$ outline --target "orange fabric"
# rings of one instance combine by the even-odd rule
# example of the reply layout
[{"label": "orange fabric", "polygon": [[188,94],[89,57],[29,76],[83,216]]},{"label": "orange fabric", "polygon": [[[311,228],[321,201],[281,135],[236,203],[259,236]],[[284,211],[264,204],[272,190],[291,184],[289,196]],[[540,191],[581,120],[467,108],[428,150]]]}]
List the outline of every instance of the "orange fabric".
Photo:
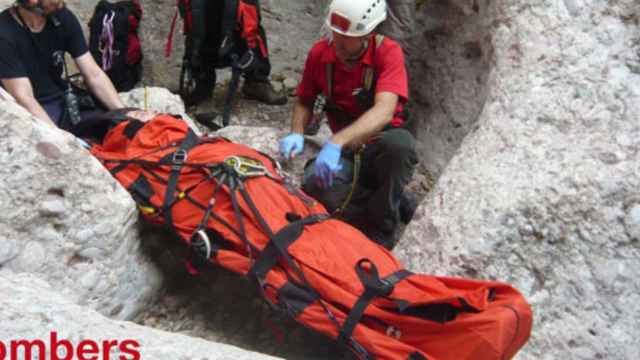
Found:
[{"label": "orange fabric", "polygon": [[[504,283],[414,274],[397,283],[389,298],[374,298],[365,311],[362,319],[355,328],[352,337],[377,359],[408,359],[411,354],[418,353],[430,360],[493,359],[510,359],[527,342],[532,326],[531,308],[517,290]],[[330,219],[304,227],[301,237],[289,247],[288,251],[308,281],[341,325],[364,290],[354,266],[363,258],[370,259],[383,278],[404,268],[390,252],[368,239],[356,229],[338,220]],[[155,162],[174,151],[187,132],[187,124],[168,115],[162,115],[143,126],[131,140],[127,138],[124,131],[128,123],[124,122],[111,130],[101,145],[95,145],[90,151],[111,170],[120,165],[109,160],[143,160]],[[324,208],[303,195],[296,196],[278,181],[265,176],[245,179],[244,185],[268,225],[276,232],[288,224],[286,213],[296,213],[302,217],[326,213]],[[188,153],[187,164],[218,164],[231,155],[246,156],[259,161],[276,177],[277,171],[268,157],[248,147],[221,139],[205,139]],[[232,248],[219,251],[211,262],[246,276],[253,262],[242,239],[211,217],[206,226],[216,231],[232,244]],[[188,245],[192,234],[204,216],[204,210],[184,198],[171,207],[175,230]],[[179,188],[183,190],[200,183],[188,196],[206,207],[216,185],[215,179],[202,182],[208,174],[205,170],[186,166],[181,168]],[[429,304],[449,304],[458,310],[467,305],[472,311],[462,311],[451,321],[442,323],[398,311],[397,304],[389,299],[403,299],[415,310]],[[150,204],[157,209],[163,204],[166,186],[141,166],[133,162],[114,175],[126,189],[143,174],[154,191]],[[339,334],[336,324],[330,320],[317,298],[296,316],[296,321],[336,339]],[[278,290],[297,276],[281,258],[279,264],[266,274],[264,295],[271,302],[279,304]],[[259,252],[267,246],[269,239],[260,226],[257,218],[243,199],[239,201],[248,239]],[[214,212],[237,230],[239,225],[232,208],[228,189],[223,186],[223,191],[217,192]],[[161,179],[169,179],[170,165],[162,165],[152,169]],[[165,218],[155,215],[145,215],[150,222],[163,223]]]},{"label": "orange fabric", "polygon": [[241,28],[241,36],[246,42],[249,48],[254,49],[259,46],[262,56],[266,58],[268,55],[266,45],[259,32],[259,25],[260,21],[257,8],[255,5],[248,4],[243,1],[238,1],[238,11],[237,18]]},{"label": "orange fabric", "polygon": [[185,17],[183,21],[183,34],[185,35],[191,31],[193,20],[191,9],[190,0],[176,0],[176,11],[172,19],[166,45],[165,46],[165,57],[170,59],[173,45],[173,40],[177,19],[179,15],[180,11],[179,9],[181,8],[185,9],[184,13]]}]

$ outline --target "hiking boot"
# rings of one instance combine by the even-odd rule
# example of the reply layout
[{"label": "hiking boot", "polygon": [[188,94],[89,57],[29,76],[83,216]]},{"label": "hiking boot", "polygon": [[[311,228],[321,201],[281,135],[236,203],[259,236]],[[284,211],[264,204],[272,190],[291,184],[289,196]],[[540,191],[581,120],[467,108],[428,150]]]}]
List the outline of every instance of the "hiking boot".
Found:
[{"label": "hiking boot", "polygon": [[245,80],[242,90],[243,94],[249,99],[256,100],[269,105],[283,105],[287,103],[287,96],[284,94],[276,92],[273,88],[270,82],[268,82]]},{"label": "hiking boot", "polygon": [[399,207],[399,211],[400,219],[404,224],[408,224],[411,220],[415,212],[415,211],[419,204],[419,200],[417,195],[412,192],[404,192],[401,197]]}]

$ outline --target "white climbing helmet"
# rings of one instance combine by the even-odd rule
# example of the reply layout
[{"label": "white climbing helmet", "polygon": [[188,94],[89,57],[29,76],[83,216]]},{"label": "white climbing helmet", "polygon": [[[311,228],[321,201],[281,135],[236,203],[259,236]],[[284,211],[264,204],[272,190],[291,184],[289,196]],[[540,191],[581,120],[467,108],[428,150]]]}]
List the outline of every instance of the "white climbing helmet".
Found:
[{"label": "white climbing helmet", "polygon": [[348,36],[357,37],[364,36],[372,32],[376,26],[385,20],[387,15],[386,4],[386,0],[333,0],[330,5],[329,9],[329,13],[326,20],[326,25],[332,30],[343,35]]}]

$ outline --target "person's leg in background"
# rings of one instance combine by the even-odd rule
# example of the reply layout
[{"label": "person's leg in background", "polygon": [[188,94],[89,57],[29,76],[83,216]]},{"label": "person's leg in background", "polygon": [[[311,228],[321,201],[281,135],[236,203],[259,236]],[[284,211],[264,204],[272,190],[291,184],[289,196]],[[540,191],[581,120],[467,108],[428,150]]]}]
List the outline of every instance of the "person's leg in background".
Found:
[{"label": "person's leg in background", "polygon": [[400,221],[400,208],[404,195],[404,188],[410,181],[417,162],[417,155],[415,149],[415,139],[408,130],[401,128],[395,128],[382,132],[381,138],[375,143],[367,146],[363,155],[363,179],[369,182],[368,187],[375,189],[367,203],[367,216],[368,224],[367,229],[363,229],[371,239],[390,249],[395,245],[394,233]]},{"label": "person's leg in background", "polygon": [[245,74],[245,82],[242,89],[243,93],[247,98],[259,101],[271,105],[282,105],[286,104],[287,100],[286,94],[276,92],[273,88],[269,80],[269,76],[271,71],[271,65],[268,56],[268,49],[266,33],[262,25],[259,25],[259,33],[264,45],[264,48],[267,52],[266,57],[259,45],[255,53],[257,57],[256,63],[252,69]]},{"label": "person's leg in background", "polygon": [[192,30],[188,37],[190,49],[190,60],[194,77],[196,81],[195,89],[188,100],[188,105],[194,105],[211,98],[216,82],[216,67],[218,60],[218,49],[220,45],[220,38],[221,18],[225,1],[191,0],[193,24]]}]

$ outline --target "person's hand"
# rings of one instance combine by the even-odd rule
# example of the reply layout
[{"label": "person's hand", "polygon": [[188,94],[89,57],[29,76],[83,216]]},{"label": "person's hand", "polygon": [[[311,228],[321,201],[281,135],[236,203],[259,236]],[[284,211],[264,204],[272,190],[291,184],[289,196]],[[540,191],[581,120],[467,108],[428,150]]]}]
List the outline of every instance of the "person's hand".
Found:
[{"label": "person's hand", "polygon": [[147,122],[157,116],[158,114],[154,112],[145,110],[130,110],[126,112],[127,116],[141,121],[143,122]]},{"label": "person's hand", "polygon": [[331,187],[333,183],[333,179],[335,175],[342,167],[340,163],[341,151],[341,146],[328,141],[324,146],[315,161],[314,165],[315,175],[319,185],[324,189]]},{"label": "person's hand", "polygon": [[286,159],[289,160],[293,158],[302,152],[304,145],[304,138],[302,134],[296,133],[292,133],[284,137],[280,142],[280,147],[279,147],[281,155]]}]

